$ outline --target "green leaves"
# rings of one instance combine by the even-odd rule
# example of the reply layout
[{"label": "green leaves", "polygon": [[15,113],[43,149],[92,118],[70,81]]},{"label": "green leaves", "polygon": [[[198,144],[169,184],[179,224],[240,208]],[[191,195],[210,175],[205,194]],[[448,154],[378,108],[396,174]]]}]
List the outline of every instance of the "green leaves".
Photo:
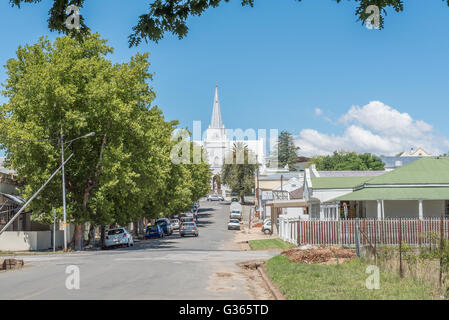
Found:
[{"label": "green leaves", "polygon": [[227,185],[231,188],[232,192],[238,192],[242,200],[244,195],[252,193],[255,186],[255,176],[258,166],[255,155],[247,146],[242,143],[237,143],[233,145],[233,150],[228,152],[223,163],[221,178],[222,178],[222,183]]},{"label": "green leaves", "polygon": [[278,162],[280,167],[284,167],[288,165],[290,171],[296,171],[296,165],[298,161],[298,155],[297,153],[300,148],[295,146],[292,134],[286,131],[282,131],[278,138],[277,152]]},{"label": "green leaves", "polygon": [[[187,19],[192,16],[199,16],[204,13],[207,9],[218,7],[221,2],[229,2],[229,0],[154,0],[149,2],[150,4],[149,12],[139,16],[137,24],[132,28],[132,34],[128,37],[130,47],[139,45],[144,40],[157,42],[162,39],[167,32],[176,35],[180,39],[184,38],[188,32]],[[81,28],[79,31],[67,29],[64,23],[67,17],[65,10],[70,3],[82,8],[87,0],[54,0],[53,5],[49,12],[48,26],[50,30],[64,33],[80,40],[89,34],[89,28],[85,24],[81,13]],[[380,15],[379,20],[380,28],[384,28],[384,18],[387,13],[386,9],[389,7],[398,12],[404,11],[404,0],[353,0],[357,5],[355,12],[358,20],[365,24],[370,15],[367,11],[368,7],[374,5],[378,7]],[[42,0],[10,0],[10,5],[20,7],[21,3],[38,3]],[[253,7],[255,0],[241,0],[242,6],[249,6]],[[449,7],[449,0],[442,0],[446,2]],[[343,0],[335,0],[339,3]],[[296,0],[300,2],[303,0]]]},{"label": "green leaves", "polygon": [[362,154],[358,154],[354,152],[334,152],[333,156],[319,156],[312,159],[311,163],[316,164],[317,170],[330,171],[336,170],[337,171],[353,170],[357,171],[376,170],[384,170],[384,165],[379,157],[368,153]]},{"label": "green leaves", "polygon": [[[60,134],[62,130],[66,142],[94,131],[96,136],[76,140],[66,146],[66,155],[73,153],[73,158],[66,164],[67,211],[69,219],[78,224],[86,222],[104,225],[116,222],[122,224],[144,217],[154,217],[190,206],[199,194],[204,193],[204,185],[208,185],[207,176],[208,166],[202,162],[199,167],[177,166],[170,161],[170,151],[174,143],[170,138],[177,122],[166,122],[160,109],[150,106],[155,96],[148,83],[152,78],[147,54],[137,54],[128,62],[114,65],[106,57],[113,50],[98,34],[89,35],[81,42],[67,36],[59,38],[53,43],[42,37],[38,43],[17,49],[17,57],[8,61],[6,66],[8,77],[4,85],[3,95],[9,98],[9,102],[0,106],[0,128],[7,136],[0,138],[0,147],[4,149],[22,184],[21,193],[25,199],[34,193],[60,164],[61,160]],[[62,202],[61,178],[60,173],[31,205],[35,218],[45,222],[54,207],[60,209]]]}]

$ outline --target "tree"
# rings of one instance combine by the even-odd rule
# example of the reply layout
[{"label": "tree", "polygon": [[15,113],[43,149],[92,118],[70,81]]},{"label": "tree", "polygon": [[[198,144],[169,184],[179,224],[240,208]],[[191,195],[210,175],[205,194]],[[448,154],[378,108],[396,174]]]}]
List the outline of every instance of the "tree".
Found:
[{"label": "tree", "polygon": [[310,164],[316,164],[317,170],[328,171],[343,171],[348,170],[352,171],[381,170],[385,170],[384,165],[380,158],[376,156],[369,153],[359,154],[352,152],[337,152],[335,151],[332,156],[320,156],[312,158]]},{"label": "tree", "polygon": [[292,134],[286,131],[282,131],[279,136],[278,141],[277,149],[274,153],[275,155],[277,154],[279,166],[284,167],[288,164],[289,171],[296,171],[296,165],[298,161],[298,156],[297,152],[300,148],[295,145]]},{"label": "tree", "polygon": [[[187,165],[187,168],[190,172],[191,178],[192,176],[193,186],[191,187],[192,197],[192,202],[198,201],[201,197],[205,196],[209,193],[210,189],[210,184],[212,173],[209,165],[206,160],[207,159],[205,149],[199,145],[194,142],[190,142],[191,160],[190,164]],[[194,160],[195,149],[199,150],[198,151],[197,155],[202,155],[197,164]]]},{"label": "tree", "polygon": [[[157,42],[163,38],[165,33],[169,32],[177,36],[181,39],[188,34],[187,19],[192,16],[199,16],[204,13],[208,8],[217,8],[221,2],[229,2],[229,0],[152,0],[150,4],[149,12],[140,15],[137,24],[133,28],[133,32],[129,37],[129,42],[130,46],[136,46],[140,44],[142,40],[148,41],[149,40]],[[67,29],[64,24],[67,17],[65,10],[70,3],[82,8],[86,0],[54,0],[53,5],[49,12],[48,25],[50,30],[78,36],[89,33],[89,28],[85,25],[81,14],[81,26],[80,33]],[[379,8],[380,18],[380,28],[384,27],[384,17],[386,14],[386,8],[390,7],[397,12],[402,12],[404,9],[404,0],[352,0],[359,5],[356,7],[355,14],[363,25],[371,14],[366,12],[370,5],[375,5]],[[10,5],[19,7],[23,3],[37,3],[43,0],[10,0]],[[241,0],[242,6],[254,7],[254,0]],[[444,0],[449,6],[449,0]],[[337,4],[343,0],[336,0]],[[303,0],[295,0],[300,2]]]},{"label": "tree", "polygon": [[238,193],[242,202],[246,194],[252,193],[255,186],[255,176],[258,166],[255,155],[247,146],[242,143],[235,143],[233,149],[226,154],[223,165],[221,178],[222,182],[230,187],[232,191]]},{"label": "tree", "polygon": [[[60,148],[59,137],[61,129],[67,141],[93,131],[95,136],[75,141],[66,147],[66,154],[75,154],[66,166],[67,206],[68,221],[75,224],[74,244],[77,249],[82,249],[83,227],[86,222],[103,225],[113,223],[124,224],[147,215],[146,208],[158,202],[160,190],[165,190],[172,171],[179,170],[170,162],[171,135],[177,123],[165,121],[161,111],[156,107],[149,107],[155,95],[146,81],[153,79],[149,71],[148,55],[136,54],[128,63],[112,64],[105,56],[113,51],[98,34],[89,35],[81,42],[67,36],[57,38],[54,44],[42,37],[36,44],[17,48],[17,57],[9,60],[6,65],[8,77],[4,85],[3,95],[9,99],[8,103],[0,105],[0,129],[7,135],[0,138],[0,147],[6,150],[6,155],[24,187],[20,191],[23,198],[29,198],[60,164]],[[58,175],[31,204],[34,219],[48,223],[53,207],[61,214],[61,175]]]}]

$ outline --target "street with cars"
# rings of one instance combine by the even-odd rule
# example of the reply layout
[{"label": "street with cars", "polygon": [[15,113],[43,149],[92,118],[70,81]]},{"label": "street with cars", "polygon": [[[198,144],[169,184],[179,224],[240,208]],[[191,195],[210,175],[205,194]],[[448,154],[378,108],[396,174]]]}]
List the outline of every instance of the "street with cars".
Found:
[{"label": "street with cars", "polygon": [[[170,235],[164,233],[164,223],[157,223],[146,228],[145,239],[133,239],[129,247],[127,240],[108,250],[96,250],[62,254],[45,254],[17,256],[25,261],[25,267],[20,270],[0,274],[0,299],[255,299],[250,287],[250,282],[236,263],[253,260],[266,260],[276,253],[268,251],[241,251],[231,247],[236,230],[228,230],[230,220],[230,203],[225,201],[203,201],[198,209],[196,217],[179,217],[171,220],[170,227],[166,229]],[[80,284],[79,289],[68,290],[65,283],[70,276],[67,272],[68,268],[74,266],[79,269]],[[123,233],[129,233],[124,228],[123,232],[115,231],[110,240],[116,237],[123,239]],[[188,229],[181,233],[182,223],[190,225]],[[240,220],[232,222],[240,226]],[[192,226],[196,225],[196,233]],[[179,230],[175,227],[180,223]]]}]

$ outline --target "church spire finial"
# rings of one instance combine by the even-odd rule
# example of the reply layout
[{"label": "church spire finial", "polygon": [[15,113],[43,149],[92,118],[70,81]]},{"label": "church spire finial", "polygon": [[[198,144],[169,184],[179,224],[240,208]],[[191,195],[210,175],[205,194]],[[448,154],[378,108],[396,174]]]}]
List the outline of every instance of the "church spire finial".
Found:
[{"label": "church spire finial", "polygon": [[213,128],[221,128],[225,127],[223,125],[221,113],[219,100],[218,95],[218,85],[216,85],[215,92],[214,100],[213,109],[210,127]]}]

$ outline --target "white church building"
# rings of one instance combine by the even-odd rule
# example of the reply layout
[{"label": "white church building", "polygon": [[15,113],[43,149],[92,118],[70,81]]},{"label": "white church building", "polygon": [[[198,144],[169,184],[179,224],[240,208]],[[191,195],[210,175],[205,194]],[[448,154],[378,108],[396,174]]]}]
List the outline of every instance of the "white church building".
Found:
[{"label": "white church building", "polygon": [[211,167],[213,173],[213,177],[211,183],[211,188],[216,192],[222,192],[224,196],[225,188],[221,188],[218,177],[221,173],[224,160],[228,152],[232,151],[234,144],[241,143],[245,145],[256,155],[261,168],[264,168],[265,164],[265,151],[266,149],[264,137],[256,137],[256,130],[250,129],[244,131],[240,129],[226,129],[223,122],[218,94],[218,86],[215,90],[214,100],[212,114],[210,125],[203,135],[201,144],[207,152],[208,161]]}]

